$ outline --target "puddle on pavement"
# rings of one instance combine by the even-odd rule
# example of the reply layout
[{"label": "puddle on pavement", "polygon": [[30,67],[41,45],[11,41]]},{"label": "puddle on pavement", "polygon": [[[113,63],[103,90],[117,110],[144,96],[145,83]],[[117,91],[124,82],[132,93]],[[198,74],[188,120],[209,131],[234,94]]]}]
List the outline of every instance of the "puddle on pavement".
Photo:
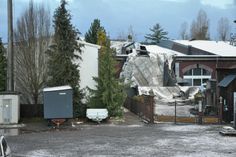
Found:
[{"label": "puddle on pavement", "polygon": [[0,129],[0,135],[9,136],[15,136],[20,134],[20,132],[18,128],[9,128],[5,129]]}]

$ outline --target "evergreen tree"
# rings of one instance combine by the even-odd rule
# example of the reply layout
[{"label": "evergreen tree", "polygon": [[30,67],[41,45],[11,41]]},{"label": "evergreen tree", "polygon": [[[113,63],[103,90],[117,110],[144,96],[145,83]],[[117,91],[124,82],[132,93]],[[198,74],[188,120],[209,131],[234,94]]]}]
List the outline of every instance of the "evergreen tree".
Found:
[{"label": "evergreen tree", "polygon": [[100,21],[99,19],[95,19],[91,25],[89,30],[88,31],[85,35],[85,41],[93,44],[97,44],[98,40],[98,33],[100,30],[104,30],[104,28],[100,25]]},{"label": "evergreen tree", "polygon": [[7,61],[5,55],[6,50],[5,49],[2,42],[1,37],[0,39],[0,91],[4,91],[6,90],[6,86],[7,70]]},{"label": "evergreen tree", "polygon": [[98,33],[98,43],[101,47],[99,51],[99,77],[94,78],[94,79],[97,83],[97,88],[96,90],[90,89],[92,97],[90,97],[89,106],[95,108],[107,108],[109,113],[109,116],[122,116],[123,111],[122,110],[122,106],[124,102],[125,99],[124,88],[123,84],[117,79],[115,77],[115,65],[116,63],[113,56],[115,52],[114,51],[114,50],[110,48],[110,41],[106,36],[106,34],[104,30],[100,30]]},{"label": "evergreen tree", "polygon": [[160,24],[157,23],[157,24],[152,27],[154,28],[150,28],[150,32],[151,30],[152,34],[147,34],[145,37],[146,39],[151,41],[152,44],[156,44],[160,42],[160,40],[167,39],[169,39],[165,36],[169,33],[163,30],[165,29],[161,28]]},{"label": "evergreen tree", "polygon": [[[80,109],[81,105],[82,94],[79,88],[80,77],[78,68],[80,66],[72,61],[75,59],[81,59],[80,54],[81,50],[76,40],[77,38],[78,32],[75,28],[71,23],[71,17],[70,13],[66,10],[66,4],[67,4],[65,0],[61,0],[61,3],[54,13],[54,21],[53,19],[55,33],[54,34],[53,44],[48,52],[49,58],[48,64],[49,72],[49,77],[48,86],[55,86],[70,85],[73,89],[73,98],[74,112],[74,116],[79,116]],[[76,55],[75,51],[79,52]]]}]

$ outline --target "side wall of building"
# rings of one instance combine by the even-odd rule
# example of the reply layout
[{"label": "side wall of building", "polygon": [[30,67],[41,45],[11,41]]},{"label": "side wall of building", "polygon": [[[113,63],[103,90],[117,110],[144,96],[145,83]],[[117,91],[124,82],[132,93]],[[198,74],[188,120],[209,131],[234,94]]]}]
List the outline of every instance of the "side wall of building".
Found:
[{"label": "side wall of building", "polygon": [[98,77],[98,51],[100,47],[97,45],[92,44],[81,41],[79,41],[80,44],[84,44],[83,45],[81,48],[82,52],[81,51],[81,56],[82,60],[75,60],[76,63],[79,63],[80,77],[80,89],[83,89],[87,87],[94,89],[96,88],[96,83],[93,79],[93,77]]}]

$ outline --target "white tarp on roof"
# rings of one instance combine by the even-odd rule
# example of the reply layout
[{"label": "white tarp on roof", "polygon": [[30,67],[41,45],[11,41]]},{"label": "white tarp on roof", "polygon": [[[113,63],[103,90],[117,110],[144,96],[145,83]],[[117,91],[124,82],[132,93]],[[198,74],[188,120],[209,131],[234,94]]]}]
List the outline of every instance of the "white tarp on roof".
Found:
[{"label": "white tarp on roof", "polygon": [[236,47],[229,44],[229,42],[217,41],[199,40],[187,41],[189,40],[175,40],[174,42],[182,44],[187,46],[191,46],[199,49],[213,53],[220,56],[236,56]]},{"label": "white tarp on roof", "polygon": [[163,86],[163,77],[164,63],[167,59],[170,67],[172,60],[172,59],[174,55],[178,55],[182,54],[175,51],[160,47],[156,45],[145,45],[146,49],[150,52],[149,56],[141,56],[136,54],[138,53],[134,50],[133,49],[133,53],[129,54],[126,62],[123,67],[121,74],[120,73],[121,78],[125,79],[126,84],[127,83],[131,83],[133,87],[134,86]]},{"label": "white tarp on roof", "polygon": [[121,74],[120,73],[121,78],[125,79],[125,83],[132,83],[132,86],[162,86],[163,84],[163,67],[164,63],[162,59],[160,58],[158,54],[150,54],[150,58],[149,56],[138,56],[136,52],[133,52],[133,53],[129,55],[126,62],[123,67]]}]

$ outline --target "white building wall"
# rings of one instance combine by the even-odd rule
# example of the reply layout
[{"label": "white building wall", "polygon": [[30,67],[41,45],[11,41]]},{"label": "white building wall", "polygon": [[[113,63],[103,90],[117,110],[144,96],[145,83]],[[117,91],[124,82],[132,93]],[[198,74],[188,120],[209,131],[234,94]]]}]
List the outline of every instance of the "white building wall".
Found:
[{"label": "white building wall", "polygon": [[82,52],[81,55],[82,61],[79,61],[80,65],[80,77],[81,81],[80,84],[80,88],[83,89],[87,87],[94,89],[95,89],[96,85],[96,83],[93,79],[93,77],[98,77],[98,51],[100,47],[100,46],[92,44],[82,41],[78,41],[78,43],[82,44],[85,46],[81,47]]}]

